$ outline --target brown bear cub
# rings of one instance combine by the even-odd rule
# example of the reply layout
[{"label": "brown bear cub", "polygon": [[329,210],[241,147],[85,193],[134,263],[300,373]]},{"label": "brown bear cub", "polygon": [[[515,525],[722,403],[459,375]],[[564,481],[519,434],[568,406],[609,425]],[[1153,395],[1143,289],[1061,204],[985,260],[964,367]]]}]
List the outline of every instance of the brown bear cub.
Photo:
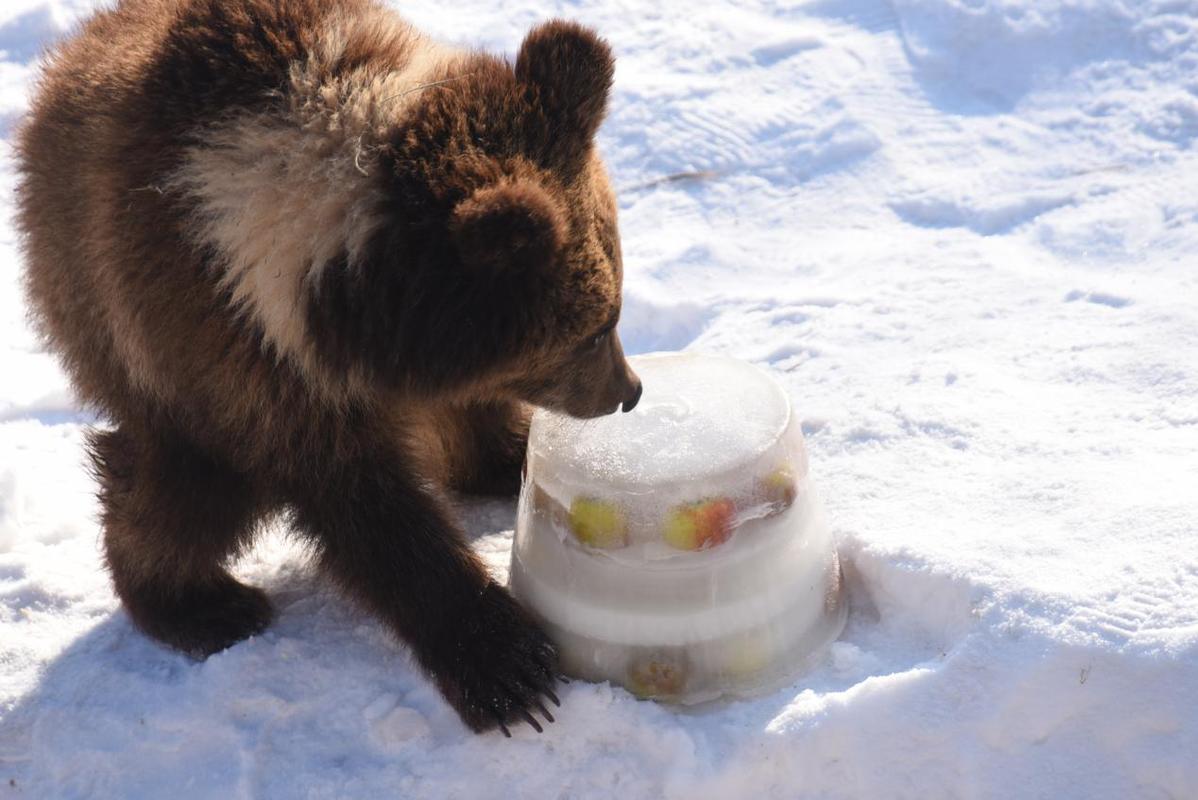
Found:
[{"label": "brown bear cub", "polygon": [[451,511],[447,492],[513,493],[519,486],[529,403],[587,418],[633,407],[641,392],[615,332],[623,276],[613,194],[592,142],[608,98],[614,65],[607,45],[585,28],[559,21],[537,27],[525,39],[514,62],[434,44],[374,0],[122,0],[53,51],[20,139],[20,220],[28,259],[27,291],[35,319],[68,370],[80,397],[112,422],[92,437],[108,568],[129,615],[147,634],[201,658],[266,627],[272,611],[264,592],[234,580],[225,563],[251,540],[260,520],[282,512],[314,547],[323,570],[406,643],[466,724],[477,731],[535,717],[557,681],[554,647],[469,548]]}]

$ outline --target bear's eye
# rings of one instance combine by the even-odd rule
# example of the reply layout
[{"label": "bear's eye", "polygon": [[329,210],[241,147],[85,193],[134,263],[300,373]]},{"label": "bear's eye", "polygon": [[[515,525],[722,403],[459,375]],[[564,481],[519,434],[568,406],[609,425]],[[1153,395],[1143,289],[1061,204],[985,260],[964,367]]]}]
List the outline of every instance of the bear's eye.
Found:
[{"label": "bear's eye", "polygon": [[579,352],[591,353],[600,349],[608,340],[615,330],[618,320],[618,311],[611,316],[606,324],[594,335],[579,345]]}]

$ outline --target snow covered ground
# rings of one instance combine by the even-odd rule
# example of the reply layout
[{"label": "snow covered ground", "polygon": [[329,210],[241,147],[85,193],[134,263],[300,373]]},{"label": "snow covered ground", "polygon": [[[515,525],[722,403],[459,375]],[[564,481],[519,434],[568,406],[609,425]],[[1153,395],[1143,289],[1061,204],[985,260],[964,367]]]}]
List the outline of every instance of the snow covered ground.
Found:
[{"label": "snow covered ground", "polygon": [[[602,684],[565,686],[559,722],[542,735],[521,729],[514,740],[470,735],[381,629],[314,580],[302,551],[277,532],[240,564],[239,573],[270,590],[281,616],[270,632],[197,665],[135,633],[100,571],[95,511],[80,449],[83,424],[59,369],[25,329],[11,216],[12,159],[0,161],[0,655],[0,797],[202,797],[1139,798],[1198,798],[1198,264],[1198,3],[1193,0],[785,0],[507,2],[412,0],[402,11],[439,37],[513,52],[530,23],[559,14],[598,26],[620,56],[614,104],[601,140],[620,190],[627,278],[623,336],[631,352],[698,347],[767,364],[788,388],[804,417],[814,469],[851,575],[851,622],[823,665],[791,686],[757,700],[689,713],[658,706]],[[6,0],[0,12],[0,136],[8,139],[23,110],[38,51],[90,5],[86,0]],[[510,504],[465,502],[467,527],[500,573],[505,569],[514,516]]]}]

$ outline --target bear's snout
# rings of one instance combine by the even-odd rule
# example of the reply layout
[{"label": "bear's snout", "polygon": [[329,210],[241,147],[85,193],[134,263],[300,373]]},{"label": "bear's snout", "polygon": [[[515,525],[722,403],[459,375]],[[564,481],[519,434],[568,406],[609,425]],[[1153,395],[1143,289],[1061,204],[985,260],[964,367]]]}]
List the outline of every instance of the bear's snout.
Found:
[{"label": "bear's snout", "polygon": [[632,411],[638,403],[643,393],[643,385],[640,379],[629,369],[628,372],[632,379],[632,391],[622,403],[622,411],[626,413]]},{"label": "bear's snout", "polygon": [[576,383],[574,389],[562,408],[570,415],[578,418],[587,419],[610,415],[619,411],[629,412],[638,404],[643,392],[642,382],[625,360],[621,357],[616,363],[608,368],[607,375],[598,391],[588,389],[586,383]]}]

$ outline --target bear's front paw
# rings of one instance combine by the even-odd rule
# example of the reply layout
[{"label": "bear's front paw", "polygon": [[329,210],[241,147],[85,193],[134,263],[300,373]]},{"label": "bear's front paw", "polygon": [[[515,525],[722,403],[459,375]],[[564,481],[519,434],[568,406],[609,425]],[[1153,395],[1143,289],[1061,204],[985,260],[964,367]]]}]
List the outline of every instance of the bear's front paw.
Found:
[{"label": "bear's front paw", "polygon": [[442,693],[467,726],[478,733],[498,726],[509,737],[508,724],[524,720],[539,733],[543,728],[532,712],[539,711],[549,723],[555,720],[543,701],[561,705],[553,690],[558,679],[556,649],[536,624],[503,587],[491,582],[461,618],[452,620],[445,633],[449,639],[433,650],[436,654],[429,665]]}]

